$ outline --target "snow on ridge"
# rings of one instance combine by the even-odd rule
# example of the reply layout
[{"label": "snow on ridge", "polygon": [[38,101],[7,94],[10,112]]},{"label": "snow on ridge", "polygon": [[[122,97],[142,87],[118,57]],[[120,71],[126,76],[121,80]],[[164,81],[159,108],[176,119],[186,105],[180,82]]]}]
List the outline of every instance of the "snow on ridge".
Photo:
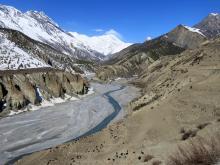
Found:
[{"label": "snow on ridge", "polygon": [[200,30],[200,29],[192,27],[186,26],[184,25],[185,28],[192,32],[198,33],[203,36],[206,37]]},{"label": "snow on ridge", "polygon": [[0,4],[0,11],[2,11],[7,12],[5,11],[10,12],[16,13],[20,13],[22,12],[17,9],[11,6],[4,5]]},{"label": "snow on ridge", "polygon": [[49,17],[42,11],[36,11],[30,10],[25,13],[23,14],[28,15],[31,17],[34,15],[35,16],[39,19],[43,19],[50,22],[56,26],[59,27],[59,26],[54,20]]}]

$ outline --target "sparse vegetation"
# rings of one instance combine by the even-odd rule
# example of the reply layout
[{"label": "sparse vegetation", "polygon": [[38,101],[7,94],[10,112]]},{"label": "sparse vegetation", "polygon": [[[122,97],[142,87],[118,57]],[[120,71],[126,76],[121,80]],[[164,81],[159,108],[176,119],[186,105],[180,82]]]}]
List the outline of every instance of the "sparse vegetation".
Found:
[{"label": "sparse vegetation", "polygon": [[152,162],[152,165],[160,165],[162,162],[158,160],[156,160]]},{"label": "sparse vegetation", "polygon": [[186,140],[192,137],[195,137],[197,133],[197,130],[193,130],[183,131],[181,129],[182,133],[181,131],[182,135],[181,140]]},{"label": "sparse vegetation", "polygon": [[211,123],[205,123],[198,125],[197,128],[201,130],[210,124]]},{"label": "sparse vegetation", "polygon": [[153,159],[155,157],[151,155],[146,155],[145,157],[144,155],[143,161],[146,162],[147,162]]},{"label": "sparse vegetation", "polygon": [[149,104],[147,103],[143,103],[139,105],[138,105],[132,109],[134,110],[132,111],[136,111],[145,106]]},{"label": "sparse vegetation", "polygon": [[170,165],[212,165],[218,163],[220,159],[220,134],[218,134],[206,140],[202,138],[197,138],[184,145],[179,146],[177,152],[173,155],[170,156],[167,164]]}]

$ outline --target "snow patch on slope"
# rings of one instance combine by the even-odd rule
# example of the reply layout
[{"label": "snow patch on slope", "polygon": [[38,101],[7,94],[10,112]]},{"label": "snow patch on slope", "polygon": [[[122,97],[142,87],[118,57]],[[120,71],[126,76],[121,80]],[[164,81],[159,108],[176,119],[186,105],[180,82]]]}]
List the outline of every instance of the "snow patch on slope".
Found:
[{"label": "snow patch on slope", "polygon": [[205,37],[205,36],[200,30],[200,29],[187,26],[184,26],[185,28],[192,32],[198,33],[199,34]]},{"label": "snow patch on slope", "polygon": [[6,38],[5,34],[1,33],[0,34],[0,70],[8,70],[25,69],[32,68],[47,67],[51,67],[48,65],[40,59],[36,57],[33,56],[35,55],[31,55],[27,53],[15,45],[16,44],[10,41]]},{"label": "snow patch on slope", "polygon": [[11,116],[19,114],[30,111],[34,111],[39,110],[43,108],[54,106],[57,104],[59,104],[71,101],[76,101],[83,98],[95,93],[93,88],[91,88],[93,87],[89,88],[88,93],[84,95],[79,95],[76,97],[71,96],[67,94],[65,94],[64,98],[57,97],[57,98],[54,97],[49,100],[44,99],[41,93],[39,88],[37,88],[37,92],[38,92],[40,97],[42,98],[42,103],[41,101],[40,105],[36,105],[30,104],[25,108],[20,110],[14,111],[12,109],[8,115],[9,116]]}]

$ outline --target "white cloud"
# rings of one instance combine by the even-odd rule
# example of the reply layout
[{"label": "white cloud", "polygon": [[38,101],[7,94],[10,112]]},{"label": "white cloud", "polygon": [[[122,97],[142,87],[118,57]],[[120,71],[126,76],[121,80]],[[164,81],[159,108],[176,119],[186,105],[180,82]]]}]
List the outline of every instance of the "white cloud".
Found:
[{"label": "white cloud", "polygon": [[98,29],[94,29],[95,32],[103,32],[104,30],[99,28]]},{"label": "white cloud", "polygon": [[152,37],[148,36],[146,40],[148,41],[152,39]]},{"label": "white cloud", "polygon": [[99,28],[95,29],[92,30],[98,33],[100,34],[98,35],[113,35],[121,39],[123,38],[121,34],[115,30],[113,29],[106,30]]},{"label": "white cloud", "polygon": [[120,33],[113,29],[111,29],[105,32],[105,34],[109,35],[113,35],[119,38],[122,38],[122,35]]}]

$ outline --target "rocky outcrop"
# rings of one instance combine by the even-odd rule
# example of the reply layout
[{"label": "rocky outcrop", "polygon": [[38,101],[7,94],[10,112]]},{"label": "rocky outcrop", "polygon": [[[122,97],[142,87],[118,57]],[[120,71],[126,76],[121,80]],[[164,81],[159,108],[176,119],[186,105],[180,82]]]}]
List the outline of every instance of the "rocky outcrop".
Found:
[{"label": "rocky outcrop", "polygon": [[167,40],[174,43],[180,47],[188,49],[187,48],[193,49],[198,47],[202,43],[208,39],[200,32],[199,33],[199,29],[197,29],[181,25],[178,25],[177,27],[165,35],[163,37]]},{"label": "rocky outcrop", "polygon": [[85,79],[83,79],[80,75],[76,74],[72,74],[67,72],[57,71],[50,71],[46,72],[21,73],[17,72],[14,75],[10,74],[0,75],[0,97],[1,101],[0,105],[0,111],[11,109],[16,110],[22,108],[30,103],[35,105],[40,103],[44,99],[48,100],[53,97],[64,97],[64,94],[73,95],[79,94],[83,94],[87,93],[88,88],[88,84]]}]

